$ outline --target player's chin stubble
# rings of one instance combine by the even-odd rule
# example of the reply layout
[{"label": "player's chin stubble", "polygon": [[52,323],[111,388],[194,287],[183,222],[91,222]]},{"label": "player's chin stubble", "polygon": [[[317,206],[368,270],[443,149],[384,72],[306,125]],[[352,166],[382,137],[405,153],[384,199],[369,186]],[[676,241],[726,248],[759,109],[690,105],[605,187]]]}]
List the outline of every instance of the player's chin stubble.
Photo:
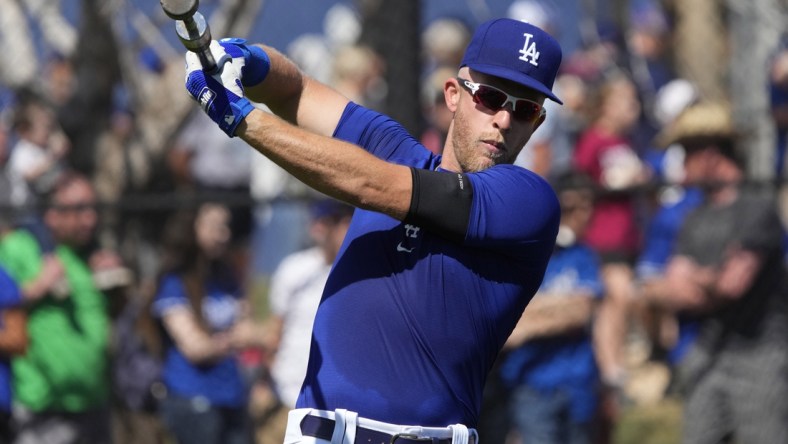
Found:
[{"label": "player's chin stubble", "polygon": [[466,116],[459,109],[455,115],[455,120],[451,137],[451,141],[455,156],[462,172],[477,172],[488,168],[494,165],[500,161],[490,157],[490,153],[483,151],[480,147],[482,144],[481,140],[472,133],[471,127]]}]

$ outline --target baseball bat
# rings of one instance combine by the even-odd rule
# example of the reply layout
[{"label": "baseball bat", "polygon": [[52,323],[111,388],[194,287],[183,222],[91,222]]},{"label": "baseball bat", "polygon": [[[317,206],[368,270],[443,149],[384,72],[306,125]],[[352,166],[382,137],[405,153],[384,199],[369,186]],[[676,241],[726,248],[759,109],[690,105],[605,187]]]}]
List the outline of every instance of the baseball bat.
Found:
[{"label": "baseball bat", "polygon": [[216,69],[216,63],[209,49],[211,38],[210,30],[204,17],[197,11],[199,4],[199,0],[160,0],[161,7],[170,18],[176,21],[176,31],[179,38],[186,49],[197,54],[205,71],[213,73]]}]

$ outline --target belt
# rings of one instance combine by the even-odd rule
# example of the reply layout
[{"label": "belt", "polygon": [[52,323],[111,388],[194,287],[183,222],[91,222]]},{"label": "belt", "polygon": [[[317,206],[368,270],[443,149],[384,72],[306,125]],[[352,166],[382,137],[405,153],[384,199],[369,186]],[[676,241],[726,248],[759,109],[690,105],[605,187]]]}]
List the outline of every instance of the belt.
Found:
[{"label": "belt", "polygon": [[[356,426],[356,432],[355,443],[361,444],[452,444],[452,438],[420,438],[414,435],[406,434],[397,434],[393,435],[359,426]],[[331,441],[335,425],[335,421],[331,419],[312,415],[306,415],[301,423],[300,428],[303,435],[317,438],[322,440]],[[472,436],[469,441],[470,444],[476,444]]]}]

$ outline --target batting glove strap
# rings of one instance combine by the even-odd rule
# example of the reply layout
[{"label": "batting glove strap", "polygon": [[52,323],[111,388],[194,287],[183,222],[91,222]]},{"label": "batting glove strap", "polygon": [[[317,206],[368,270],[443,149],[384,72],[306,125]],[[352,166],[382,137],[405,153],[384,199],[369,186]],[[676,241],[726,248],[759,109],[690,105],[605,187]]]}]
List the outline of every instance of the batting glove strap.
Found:
[{"label": "batting glove strap", "polygon": [[262,82],[266,77],[270,69],[270,59],[267,53],[260,47],[253,45],[247,45],[245,39],[235,38],[227,38],[219,40],[219,43],[225,50],[227,54],[234,58],[243,57],[245,63],[241,71],[242,74],[241,79],[243,86],[253,86]]},{"label": "batting glove strap", "polygon": [[[231,63],[225,63],[220,74],[211,76],[200,69],[193,69],[188,71],[186,81],[186,87],[191,96],[197,101],[205,113],[230,137],[234,137],[238,125],[254,108],[250,101],[243,96],[243,90],[239,79],[232,73],[233,67]],[[229,82],[230,88],[226,87]]]}]

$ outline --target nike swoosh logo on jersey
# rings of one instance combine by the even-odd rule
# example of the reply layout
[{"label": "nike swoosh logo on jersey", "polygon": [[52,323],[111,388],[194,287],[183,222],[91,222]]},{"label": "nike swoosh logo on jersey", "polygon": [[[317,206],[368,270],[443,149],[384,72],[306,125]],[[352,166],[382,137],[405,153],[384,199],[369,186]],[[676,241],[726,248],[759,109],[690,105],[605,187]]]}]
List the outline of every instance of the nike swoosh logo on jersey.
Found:
[{"label": "nike swoosh logo on jersey", "polygon": [[397,248],[396,248],[398,252],[405,252],[409,253],[413,252],[414,248],[407,248],[402,246],[401,241],[399,244],[398,242]]}]

